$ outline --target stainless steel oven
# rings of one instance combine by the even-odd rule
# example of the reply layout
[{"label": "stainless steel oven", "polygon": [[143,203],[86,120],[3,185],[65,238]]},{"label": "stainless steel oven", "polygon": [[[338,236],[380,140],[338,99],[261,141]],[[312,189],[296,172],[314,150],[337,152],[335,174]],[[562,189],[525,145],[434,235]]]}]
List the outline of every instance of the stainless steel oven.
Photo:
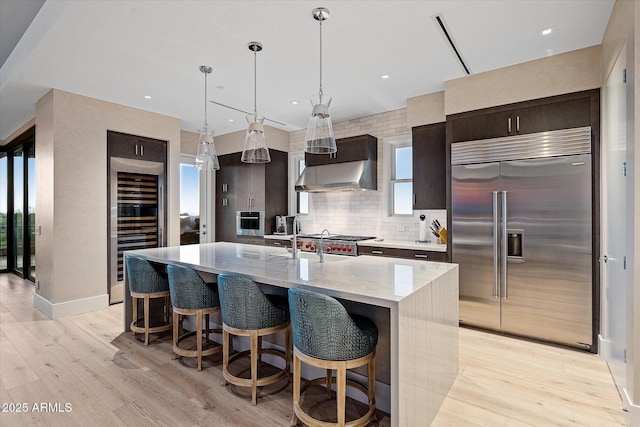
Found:
[{"label": "stainless steel oven", "polygon": [[265,224],[265,211],[237,211],[236,220],[236,234],[240,236],[264,236]]}]

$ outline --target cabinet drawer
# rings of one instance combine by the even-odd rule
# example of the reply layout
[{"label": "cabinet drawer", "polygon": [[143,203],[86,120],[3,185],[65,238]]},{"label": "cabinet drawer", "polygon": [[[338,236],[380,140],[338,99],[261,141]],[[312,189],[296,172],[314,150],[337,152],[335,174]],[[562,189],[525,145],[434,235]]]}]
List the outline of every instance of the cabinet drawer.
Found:
[{"label": "cabinet drawer", "polygon": [[282,247],[291,248],[292,244],[291,240],[287,239],[266,239],[265,237],[264,241],[265,246],[269,246]]},{"label": "cabinet drawer", "polygon": [[364,255],[379,256],[421,260],[429,261],[448,262],[447,252],[428,251],[383,247],[361,246],[357,249],[360,255]]}]

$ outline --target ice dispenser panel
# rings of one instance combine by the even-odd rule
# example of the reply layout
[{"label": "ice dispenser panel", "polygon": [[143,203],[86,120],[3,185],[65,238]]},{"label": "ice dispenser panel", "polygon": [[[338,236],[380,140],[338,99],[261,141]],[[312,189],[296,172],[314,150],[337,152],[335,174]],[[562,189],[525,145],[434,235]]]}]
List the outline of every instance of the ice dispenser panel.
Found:
[{"label": "ice dispenser panel", "polygon": [[507,229],[507,255],[509,260],[516,261],[524,261],[523,256],[523,240],[524,230],[520,229]]}]

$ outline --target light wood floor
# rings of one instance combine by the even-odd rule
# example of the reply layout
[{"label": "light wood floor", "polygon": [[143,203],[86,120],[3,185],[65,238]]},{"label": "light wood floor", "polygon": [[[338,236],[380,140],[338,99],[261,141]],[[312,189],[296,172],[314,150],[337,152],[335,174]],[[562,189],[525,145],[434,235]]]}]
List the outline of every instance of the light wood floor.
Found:
[{"label": "light wood floor", "polygon": [[[13,275],[0,274],[0,410],[15,410],[15,404],[27,403],[27,413],[0,412],[0,426],[58,425],[65,426],[119,425],[134,426],[156,425],[177,426],[288,426],[291,409],[291,386],[284,383],[264,390],[256,407],[251,407],[246,390],[222,386],[221,365],[219,358],[203,361],[203,371],[199,372],[171,358],[170,337],[162,337],[147,347],[122,332],[122,304],[104,310],[52,321],[33,308],[33,286]],[[481,426],[623,426],[621,402],[606,365],[595,355],[464,329],[460,329],[460,373],[432,426],[438,427]],[[389,416],[380,413],[379,426],[389,426]],[[39,408],[45,402],[46,411],[34,411],[34,403]]]}]

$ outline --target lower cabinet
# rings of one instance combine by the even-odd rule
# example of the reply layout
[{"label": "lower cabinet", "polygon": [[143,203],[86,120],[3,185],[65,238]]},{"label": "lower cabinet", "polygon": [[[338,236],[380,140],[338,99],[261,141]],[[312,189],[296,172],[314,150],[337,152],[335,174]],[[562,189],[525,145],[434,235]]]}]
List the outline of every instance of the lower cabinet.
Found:
[{"label": "lower cabinet", "polygon": [[449,262],[449,260],[446,252],[431,251],[384,247],[368,246],[358,246],[358,253],[361,255],[366,255],[390,257],[409,259],[423,260],[428,261]]}]

